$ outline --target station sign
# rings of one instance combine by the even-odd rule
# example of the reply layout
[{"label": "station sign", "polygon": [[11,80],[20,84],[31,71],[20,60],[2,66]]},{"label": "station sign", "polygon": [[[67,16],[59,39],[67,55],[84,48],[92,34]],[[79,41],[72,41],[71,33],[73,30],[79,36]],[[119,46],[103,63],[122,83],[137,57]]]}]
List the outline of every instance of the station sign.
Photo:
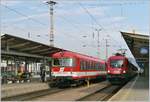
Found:
[{"label": "station sign", "polygon": [[142,54],[143,55],[148,54],[148,47],[141,47],[140,50],[140,54]]}]

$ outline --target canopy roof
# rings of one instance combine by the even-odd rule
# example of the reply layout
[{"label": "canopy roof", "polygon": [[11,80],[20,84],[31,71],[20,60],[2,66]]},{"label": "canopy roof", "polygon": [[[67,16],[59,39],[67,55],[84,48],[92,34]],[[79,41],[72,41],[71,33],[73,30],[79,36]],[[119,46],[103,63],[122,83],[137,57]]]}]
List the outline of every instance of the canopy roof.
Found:
[{"label": "canopy roof", "polygon": [[63,51],[64,51],[63,49],[55,47],[50,46],[37,42],[33,41],[23,38],[22,38],[15,36],[7,34],[5,34],[1,36],[1,53],[4,54],[12,54],[24,56],[28,56],[30,57],[34,56],[34,55],[38,57],[39,55],[39,57],[42,56],[48,57],[52,54],[56,52]]}]

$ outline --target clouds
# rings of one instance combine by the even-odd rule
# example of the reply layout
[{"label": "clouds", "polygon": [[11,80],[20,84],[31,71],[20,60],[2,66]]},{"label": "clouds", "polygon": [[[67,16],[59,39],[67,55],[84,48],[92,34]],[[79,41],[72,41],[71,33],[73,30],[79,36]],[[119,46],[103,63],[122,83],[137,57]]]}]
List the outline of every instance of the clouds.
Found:
[{"label": "clouds", "polygon": [[[78,16],[87,15],[87,12],[81,7],[79,3],[75,2],[73,3],[72,1],[72,4],[66,7],[66,5],[62,4],[64,5],[63,7],[61,3],[60,7],[61,6],[59,9],[59,5],[58,3],[58,8],[56,8],[56,14],[60,16],[66,14],[64,15],[73,16]],[[93,16],[100,16],[98,17],[105,15],[105,11],[106,12],[110,9],[107,7],[95,7],[97,6],[93,7],[88,7],[86,5],[80,4],[82,5],[86,8],[87,8],[88,12],[92,13]]]},{"label": "clouds", "polygon": [[112,17],[111,22],[119,22],[124,20],[128,18],[121,16],[115,16],[117,17]]},{"label": "clouds", "polygon": [[11,19],[1,20],[5,23],[9,23],[7,22],[11,23],[10,22],[12,23],[19,22],[30,19],[38,19],[48,17],[50,15],[47,13],[42,13],[38,14],[35,14],[27,16],[23,16]]},{"label": "clouds", "polygon": [[22,3],[22,0],[1,0],[1,4],[9,6],[14,6]]},{"label": "clouds", "polygon": [[[147,10],[145,8],[141,8],[137,7],[138,8],[133,8],[129,6],[124,6],[124,11],[128,11],[128,12],[124,13],[126,15],[120,16],[120,8],[119,6],[115,7],[114,5],[113,7],[107,6],[117,2],[122,4],[122,1],[114,1],[116,2],[110,1],[106,2],[106,0],[81,0],[55,0],[58,4],[57,3],[54,7],[54,16],[55,42],[56,46],[61,47],[72,50],[73,51],[77,51],[81,53],[85,53],[91,55],[96,56],[97,48],[96,49],[97,43],[97,33],[94,28],[100,28],[91,18],[87,12],[84,8],[86,8],[91,15],[97,20],[95,21],[104,27],[107,31],[102,30],[100,33],[101,34],[100,38],[102,46],[101,47],[101,55],[104,59],[105,57],[105,40],[102,39],[106,36],[106,32],[111,35],[114,39],[117,39],[120,43],[118,44],[122,44],[122,39],[120,39],[120,34],[118,31],[126,28],[128,31],[130,27],[131,29],[131,25],[138,25],[137,21],[142,23],[140,24],[146,25],[141,21],[135,19],[138,17],[142,17],[144,12],[140,12],[142,14],[136,13],[136,9],[142,9],[142,11],[143,11]],[[36,36],[37,34],[41,35],[41,41],[40,38],[33,37],[31,38],[38,41],[44,42],[48,44],[49,40],[48,41],[49,38],[43,35],[49,33],[49,7],[45,3],[46,0],[3,0],[2,4],[4,4],[11,8],[23,13],[24,14],[28,16],[23,16],[16,14],[16,13],[5,8],[3,9],[4,15],[1,15],[3,19],[2,20],[2,24],[10,25],[12,26],[3,27],[5,31],[10,33],[17,34],[23,34],[26,36],[28,32],[32,32],[30,33]],[[110,44],[113,46],[109,48],[110,56],[113,51],[115,51],[113,45],[119,46],[112,40],[110,40]],[[37,23],[32,21],[31,19],[36,19],[34,20],[47,24],[43,26]],[[134,15],[134,18],[130,17],[132,16],[128,14],[129,11]],[[95,39],[92,39],[92,35],[94,31],[95,35]],[[88,37],[86,39],[82,38],[83,35],[86,35]],[[83,43],[84,44],[88,45],[84,48],[82,47]],[[135,22],[125,22],[128,21],[126,20],[131,21],[135,20]],[[26,30],[22,30],[16,27],[20,27]],[[109,5],[106,6],[102,4],[104,4],[104,3]],[[13,24],[15,24],[16,28],[15,29]],[[83,7],[79,6],[81,4]],[[144,15],[147,16],[145,13]],[[107,15],[109,14],[110,16]]]}]

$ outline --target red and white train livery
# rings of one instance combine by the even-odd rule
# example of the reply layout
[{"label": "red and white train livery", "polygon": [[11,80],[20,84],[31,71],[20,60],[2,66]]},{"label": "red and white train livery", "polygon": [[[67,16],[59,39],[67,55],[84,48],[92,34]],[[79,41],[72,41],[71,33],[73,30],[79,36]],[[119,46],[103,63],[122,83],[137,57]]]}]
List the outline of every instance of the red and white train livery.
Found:
[{"label": "red and white train livery", "polygon": [[119,84],[123,83],[127,81],[132,78],[132,77],[136,75],[137,68],[131,63],[129,62],[128,58],[127,58],[124,56],[120,54],[116,54],[115,56],[112,56],[108,58],[107,65],[107,79],[113,84],[117,84],[115,83]]},{"label": "red and white train livery", "polygon": [[89,56],[80,54],[68,51],[60,51],[62,52],[58,52],[52,55],[53,60],[52,63],[52,71],[51,71],[53,79],[58,80],[58,82],[63,82],[67,83],[78,82],[85,81],[87,79],[103,78],[106,77],[106,70],[105,65],[106,67],[105,61],[101,60],[98,60],[100,59]]}]

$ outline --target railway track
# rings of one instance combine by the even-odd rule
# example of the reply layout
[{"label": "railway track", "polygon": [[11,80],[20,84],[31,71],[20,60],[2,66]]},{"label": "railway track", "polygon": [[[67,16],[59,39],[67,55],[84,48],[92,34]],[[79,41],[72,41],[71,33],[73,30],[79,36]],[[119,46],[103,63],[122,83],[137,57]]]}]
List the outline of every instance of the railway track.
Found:
[{"label": "railway track", "polygon": [[102,89],[101,89],[96,92],[89,95],[81,98],[75,101],[106,101],[111,97],[117,92],[118,92],[118,90],[122,88],[124,85],[111,85],[106,87]]},{"label": "railway track", "polygon": [[[98,91],[94,92],[96,91],[91,92],[92,91],[94,87],[92,88],[87,88],[87,90],[85,86],[81,86],[70,88],[61,89],[57,88],[52,88],[47,90],[43,90],[30,93],[16,96],[4,98],[3,97],[2,101],[37,101],[41,100],[43,101],[62,100],[67,101],[65,100],[72,101],[76,101],[74,100],[81,101],[88,101],[93,100],[91,101],[101,100],[105,100],[100,98],[100,97],[104,97],[106,98],[105,99],[109,97],[105,94],[108,92],[111,92],[108,90],[113,90],[117,87],[119,86],[113,86],[113,87],[109,84],[106,82],[101,82],[104,84],[100,84],[101,86]],[[103,95],[102,96],[96,96],[99,95],[101,92],[101,95],[103,91]],[[77,97],[78,95],[79,94],[82,96]],[[89,93],[90,91],[91,93],[92,94],[88,95]],[[76,93],[76,90],[78,90],[78,93]],[[80,91],[82,90],[83,92],[81,93]],[[106,95],[108,97],[105,97]],[[93,85],[95,85],[94,83]],[[86,95],[85,93],[86,91]],[[96,98],[98,97],[98,99]],[[83,98],[80,98],[81,97]]]},{"label": "railway track", "polygon": [[[74,101],[91,93],[93,93],[96,91],[92,91],[96,89],[96,87],[78,86],[80,87],[76,87],[64,90],[64,91],[56,93],[57,94],[48,94],[44,96],[39,97],[31,99],[30,101]],[[104,84],[104,83],[98,87],[98,89],[102,89],[109,86],[111,85],[109,83],[105,84],[107,83]],[[95,85],[97,84],[92,84]]]},{"label": "railway track", "polygon": [[53,89],[47,89],[38,91],[25,94],[15,96],[3,98],[0,100],[5,101],[24,101],[32,99],[37,97],[41,97],[44,96],[48,94],[52,94],[63,91],[64,90],[66,89],[51,88]]}]

